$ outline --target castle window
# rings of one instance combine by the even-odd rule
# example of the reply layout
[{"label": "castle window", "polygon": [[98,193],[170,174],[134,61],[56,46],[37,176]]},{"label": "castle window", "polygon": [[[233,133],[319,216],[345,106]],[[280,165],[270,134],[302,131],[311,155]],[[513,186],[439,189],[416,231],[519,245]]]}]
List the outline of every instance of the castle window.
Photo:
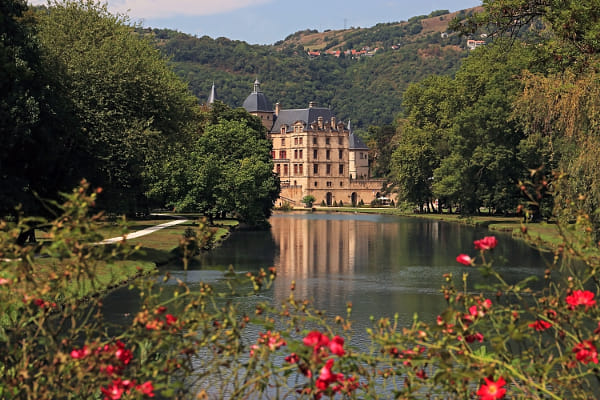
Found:
[{"label": "castle window", "polygon": [[339,145],[343,145],[343,137],[339,137],[338,140]]},{"label": "castle window", "polygon": [[302,145],[303,143],[303,139],[301,136],[299,139],[299,144]]},{"label": "castle window", "polygon": [[294,158],[297,159],[298,157],[298,150],[294,150]]},{"label": "castle window", "polygon": [[286,152],[285,150],[281,150],[280,152],[279,150],[279,158],[281,159],[285,159],[286,157]]},{"label": "castle window", "polygon": [[303,157],[303,151],[301,148],[299,151],[299,158],[302,159]]},{"label": "castle window", "polygon": [[313,137],[313,145],[316,145],[317,143],[317,137]]},{"label": "castle window", "polygon": [[276,153],[273,149],[273,151],[271,151],[271,156],[274,160],[276,156]]},{"label": "castle window", "polygon": [[330,150],[326,150],[326,159],[329,160],[330,158]]},{"label": "castle window", "polygon": [[276,173],[280,175],[281,173],[281,166],[280,164],[276,164]]},{"label": "castle window", "polygon": [[298,164],[294,164],[293,168],[294,170],[294,175],[297,175],[298,173]]},{"label": "castle window", "polygon": [[330,144],[330,138],[326,138],[325,140],[325,144],[328,145]]},{"label": "castle window", "polygon": [[326,174],[329,175],[331,174],[331,166],[330,164],[326,164]]},{"label": "castle window", "polygon": [[315,150],[313,150],[313,159],[315,159],[315,161],[318,157],[317,158],[318,152],[315,148]]},{"label": "castle window", "polygon": [[285,138],[281,138],[281,145],[284,146],[285,146]]},{"label": "castle window", "polygon": [[343,187],[343,181],[340,181],[340,187]]},{"label": "castle window", "polygon": [[328,187],[332,187],[332,182],[328,181],[326,183],[327,188]]},{"label": "castle window", "polygon": [[299,164],[299,174],[302,175],[303,175],[303,164]]},{"label": "castle window", "polygon": [[318,166],[319,168],[319,165],[317,164],[313,164],[313,172],[314,174],[318,174],[319,170]]},{"label": "castle window", "polygon": [[343,164],[339,164],[339,174],[343,174],[344,172],[344,166]]},{"label": "castle window", "polygon": [[294,144],[297,145],[298,145],[298,139],[296,136],[294,139]]},{"label": "castle window", "polygon": [[287,176],[289,173],[288,169],[288,165],[286,164],[284,164],[284,176]]},{"label": "castle window", "polygon": [[314,186],[317,187],[318,186],[318,182],[314,182]]},{"label": "castle window", "polygon": [[340,160],[343,159],[343,150],[339,150],[338,155],[340,157],[338,157]]},{"label": "castle window", "polygon": [[285,134],[286,132],[286,127],[284,126],[282,126],[280,131],[281,131],[282,134]]}]

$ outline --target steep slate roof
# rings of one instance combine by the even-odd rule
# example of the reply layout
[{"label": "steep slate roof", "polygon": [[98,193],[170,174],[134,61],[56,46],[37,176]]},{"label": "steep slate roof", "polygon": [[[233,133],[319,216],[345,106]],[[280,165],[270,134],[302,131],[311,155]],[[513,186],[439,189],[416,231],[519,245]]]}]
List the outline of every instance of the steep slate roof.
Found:
[{"label": "steep slate roof", "polygon": [[349,138],[349,149],[354,150],[369,150],[368,146],[363,142],[361,138],[357,136],[352,133],[350,133]]},{"label": "steep slate roof", "polygon": [[296,109],[280,110],[271,131],[273,133],[280,133],[282,125],[287,125],[290,132],[293,128],[291,127],[295,122],[301,121],[306,125],[306,129],[310,129],[310,125],[314,122],[317,123],[319,117],[323,117],[323,122],[330,122],[333,115],[330,108],[314,107],[303,109]]},{"label": "steep slate roof", "polygon": [[270,102],[263,92],[260,89],[260,83],[257,78],[254,84],[254,90],[246,99],[243,104],[243,108],[250,112],[273,112],[273,108]]}]

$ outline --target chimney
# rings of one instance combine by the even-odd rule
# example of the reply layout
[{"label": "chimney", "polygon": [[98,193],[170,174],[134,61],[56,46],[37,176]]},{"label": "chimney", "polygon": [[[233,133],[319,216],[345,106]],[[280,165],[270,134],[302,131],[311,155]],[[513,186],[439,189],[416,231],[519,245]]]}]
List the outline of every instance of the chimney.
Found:
[{"label": "chimney", "polygon": [[320,116],[318,118],[318,125],[319,129],[321,129],[322,130],[324,125],[323,124],[323,118],[324,117]]},{"label": "chimney", "polygon": [[333,116],[331,118],[331,125],[332,129],[336,129],[335,128],[337,124],[336,123],[336,118],[337,117]]},{"label": "chimney", "polygon": [[311,101],[310,103],[309,101],[309,108],[312,108],[317,107],[317,103],[315,101]]},{"label": "chimney", "polygon": [[278,116],[281,108],[281,106],[279,102],[278,101],[275,105],[275,115]]}]

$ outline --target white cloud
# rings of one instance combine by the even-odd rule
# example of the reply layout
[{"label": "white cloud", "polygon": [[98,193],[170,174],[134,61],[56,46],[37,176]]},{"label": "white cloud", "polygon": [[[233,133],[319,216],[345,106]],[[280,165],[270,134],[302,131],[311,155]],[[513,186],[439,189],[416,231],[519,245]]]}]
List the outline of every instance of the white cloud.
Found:
[{"label": "white cloud", "polygon": [[[108,0],[109,8],[112,12],[124,13],[133,18],[167,18],[177,16],[197,16],[210,15],[229,12],[237,9],[269,3],[274,0],[166,0]],[[29,3],[34,5],[47,4],[47,0],[30,0]]]}]

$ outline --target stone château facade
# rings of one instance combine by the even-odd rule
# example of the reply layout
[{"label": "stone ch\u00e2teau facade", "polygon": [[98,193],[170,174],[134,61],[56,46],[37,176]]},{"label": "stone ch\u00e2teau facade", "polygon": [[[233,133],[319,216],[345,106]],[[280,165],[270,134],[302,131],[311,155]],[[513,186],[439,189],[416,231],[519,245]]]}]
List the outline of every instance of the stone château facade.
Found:
[{"label": "stone ch\u00e2teau facade", "polygon": [[273,144],[272,154],[275,172],[279,175],[282,189],[277,206],[287,202],[294,206],[302,206],[301,199],[309,194],[315,197],[315,204],[332,204],[355,205],[361,202],[368,204],[378,196],[385,181],[369,179],[368,147],[351,132],[350,123],[346,126],[342,121],[338,121],[330,109],[321,107],[311,102],[308,108],[300,109],[282,109],[278,102],[274,108],[260,88],[258,80],[254,83],[254,90],[243,103],[243,107],[250,113],[259,117],[268,131],[268,135]]}]

